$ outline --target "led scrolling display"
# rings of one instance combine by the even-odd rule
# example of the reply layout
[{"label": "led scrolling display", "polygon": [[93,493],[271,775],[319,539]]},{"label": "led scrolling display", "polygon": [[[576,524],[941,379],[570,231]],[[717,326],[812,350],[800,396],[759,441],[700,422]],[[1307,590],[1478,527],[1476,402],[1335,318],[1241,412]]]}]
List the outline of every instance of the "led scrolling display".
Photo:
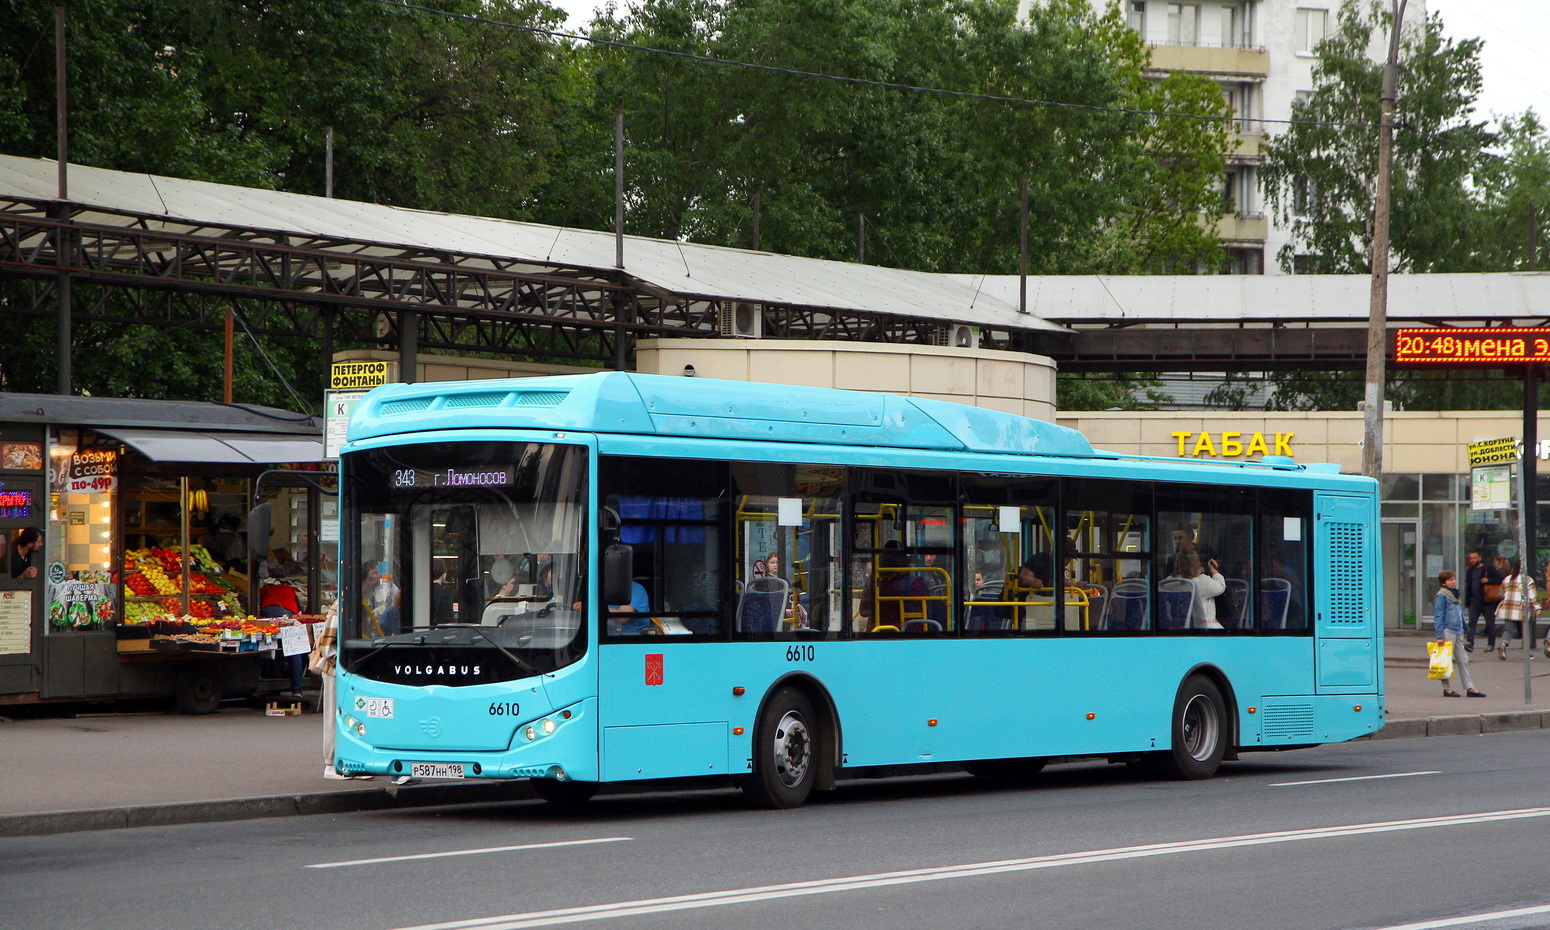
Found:
[{"label": "led scrolling display", "polygon": [[1550,328],[1488,328],[1458,329],[1434,328],[1407,328],[1395,330],[1394,359],[1395,364],[1444,364],[1489,365],[1520,364],[1550,362]]}]

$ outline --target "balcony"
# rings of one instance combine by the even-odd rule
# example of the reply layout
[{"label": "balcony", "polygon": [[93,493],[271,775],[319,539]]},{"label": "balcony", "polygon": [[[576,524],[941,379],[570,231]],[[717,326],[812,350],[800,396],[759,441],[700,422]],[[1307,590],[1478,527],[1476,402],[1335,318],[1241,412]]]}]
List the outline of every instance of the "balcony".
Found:
[{"label": "balcony", "polygon": [[1214,223],[1214,231],[1217,238],[1225,243],[1263,245],[1268,233],[1268,218],[1262,214],[1221,214],[1216,216],[1201,216],[1201,223],[1206,229],[1211,229]]},{"label": "balcony", "polygon": [[1148,72],[1165,72],[1180,71],[1236,78],[1240,80],[1264,80],[1269,72],[1269,52],[1263,48],[1212,47],[1160,44],[1151,46],[1152,60]]},{"label": "balcony", "polygon": [[[1230,143],[1230,147],[1226,155],[1228,162],[1232,164],[1255,164],[1263,161],[1263,152],[1261,146],[1264,134],[1257,128],[1259,124],[1254,120],[1242,120],[1238,122],[1239,132]],[[1253,130],[1245,130],[1244,125],[1252,125],[1257,127]]]}]

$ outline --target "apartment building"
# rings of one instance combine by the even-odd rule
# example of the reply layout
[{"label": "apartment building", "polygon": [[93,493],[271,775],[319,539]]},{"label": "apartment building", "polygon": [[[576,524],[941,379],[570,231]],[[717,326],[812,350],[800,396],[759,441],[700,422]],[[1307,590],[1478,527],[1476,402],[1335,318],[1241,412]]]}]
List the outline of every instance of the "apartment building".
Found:
[{"label": "apartment building", "polygon": [[[1222,213],[1212,219],[1227,254],[1222,270],[1234,274],[1281,274],[1277,255],[1290,238],[1288,230],[1267,209],[1260,187],[1262,144],[1267,135],[1282,131],[1296,98],[1313,90],[1314,47],[1334,29],[1341,0],[1199,0],[1190,3],[1161,0],[1120,0],[1129,24],[1152,47],[1152,74],[1159,79],[1174,70],[1204,75],[1218,83],[1238,122],[1222,183]],[[1425,19],[1425,0],[1409,0],[1405,15],[1407,25]],[[1090,0],[1099,11],[1113,0]],[[1371,49],[1374,58],[1383,55],[1384,47]]]}]

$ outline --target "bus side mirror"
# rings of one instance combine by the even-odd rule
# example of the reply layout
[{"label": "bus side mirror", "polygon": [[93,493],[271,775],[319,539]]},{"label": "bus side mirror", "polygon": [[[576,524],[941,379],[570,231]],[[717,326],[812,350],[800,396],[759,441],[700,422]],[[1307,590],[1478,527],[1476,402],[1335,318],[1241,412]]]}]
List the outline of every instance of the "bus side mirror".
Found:
[{"label": "bus side mirror", "polygon": [[264,560],[268,555],[268,542],[270,538],[272,501],[256,505],[249,513],[247,521],[247,542],[249,554],[253,559]]},{"label": "bus side mirror", "polygon": [[605,606],[629,604],[632,600],[633,549],[630,545],[616,544],[605,548],[603,554],[603,598]]}]

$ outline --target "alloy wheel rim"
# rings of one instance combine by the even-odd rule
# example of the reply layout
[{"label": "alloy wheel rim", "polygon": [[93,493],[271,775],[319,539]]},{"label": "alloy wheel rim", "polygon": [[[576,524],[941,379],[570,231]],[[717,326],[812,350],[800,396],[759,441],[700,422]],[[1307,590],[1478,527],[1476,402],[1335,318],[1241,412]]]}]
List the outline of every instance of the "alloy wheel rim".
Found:
[{"label": "alloy wheel rim", "polygon": [[776,774],[783,785],[789,788],[797,787],[805,779],[810,759],[810,733],[803,717],[794,711],[787,711],[775,729],[774,740],[774,760]]},{"label": "alloy wheel rim", "polygon": [[1218,739],[1219,721],[1211,702],[1206,696],[1197,694],[1191,697],[1184,710],[1182,721],[1183,741],[1185,750],[1190,757],[1196,761],[1206,761],[1213,755]]}]

